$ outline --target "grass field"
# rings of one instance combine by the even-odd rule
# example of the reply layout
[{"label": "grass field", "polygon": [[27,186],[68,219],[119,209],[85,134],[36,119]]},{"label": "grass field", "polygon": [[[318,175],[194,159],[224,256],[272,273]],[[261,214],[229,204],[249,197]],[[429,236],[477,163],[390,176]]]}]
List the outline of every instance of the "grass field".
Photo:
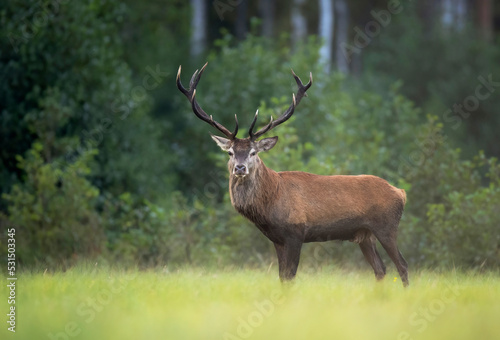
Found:
[{"label": "grass field", "polygon": [[383,282],[376,282],[371,272],[325,269],[319,273],[300,272],[293,285],[281,285],[274,270],[206,270],[200,269],[132,271],[95,267],[81,266],[63,273],[20,273],[17,280],[16,297],[16,334],[7,331],[8,289],[3,283],[0,292],[3,319],[1,339],[255,339],[487,339],[500,339],[500,277],[499,273],[471,274],[451,272],[439,273],[428,271],[412,273],[409,286],[406,290],[391,271]]}]

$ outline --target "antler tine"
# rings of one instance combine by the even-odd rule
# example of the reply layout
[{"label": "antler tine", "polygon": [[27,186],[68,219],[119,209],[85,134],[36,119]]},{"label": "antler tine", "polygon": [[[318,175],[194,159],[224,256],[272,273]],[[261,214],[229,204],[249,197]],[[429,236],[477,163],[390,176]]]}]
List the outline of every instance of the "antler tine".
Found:
[{"label": "antler tine", "polygon": [[181,65],[180,64],[178,71],[176,79],[176,83],[179,90],[189,99],[189,91],[184,88],[180,80],[181,69]]},{"label": "antler tine", "polygon": [[201,76],[206,67],[208,63],[206,63],[200,70],[196,70],[190,80],[189,89],[185,89],[181,82],[180,78],[181,72],[181,65],[179,67],[176,79],[176,83],[178,88],[188,99],[192,105],[192,109],[196,116],[207,123],[216,128],[230,139],[235,139],[236,135],[238,131],[238,121],[235,115],[236,124],[234,132],[231,133],[229,130],[215,120],[205,112],[197,102],[195,97],[196,93],[196,88],[201,78]]},{"label": "antler tine", "polygon": [[[261,135],[265,133],[270,130],[273,126],[273,118],[271,115],[270,121],[265,127],[260,130],[259,129],[260,135]],[[257,135],[256,139],[258,137]]]},{"label": "antler tine", "polygon": [[251,138],[252,140],[253,136],[253,129],[256,123],[258,115],[259,110],[257,109],[254,117],[249,129],[249,135]]},{"label": "antler tine", "polygon": [[[297,94],[298,99],[297,102],[297,106],[304,95],[304,97],[307,97],[307,93],[306,92],[311,86],[313,81],[312,76],[312,72],[310,72],[309,77],[309,82],[305,85],[304,85],[299,77],[294,73],[293,69],[291,69],[291,72],[299,88]],[[302,95],[299,96],[299,93],[302,92]]]},{"label": "antler tine", "polygon": [[190,81],[190,88],[194,86],[195,89],[197,85],[201,78],[201,76],[203,73],[208,63],[207,61],[200,70],[197,69],[194,73]]},{"label": "antler tine", "polygon": [[193,74],[190,80],[189,84],[190,90],[191,88],[195,89],[197,85],[200,78],[199,77],[197,82],[196,80],[198,72],[198,68]]},{"label": "antler tine", "polygon": [[238,130],[239,126],[238,128],[238,121],[236,113],[235,115],[235,127],[234,131],[231,135],[230,139],[234,139],[236,137]]},{"label": "antler tine", "polygon": [[273,121],[271,116],[271,121],[265,126],[261,129],[255,133],[252,132],[257,117],[256,115],[252,124],[249,133],[251,140],[255,140],[256,139],[268,131],[281,124],[288,120],[293,114],[296,106],[300,103],[302,97],[306,96],[306,92],[311,86],[313,81],[312,78],[312,72],[310,72],[309,82],[304,85],[298,76],[291,70],[293,76],[296,82],[298,87],[297,94],[292,94],[292,102],[288,109],[280,116],[277,120]]}]

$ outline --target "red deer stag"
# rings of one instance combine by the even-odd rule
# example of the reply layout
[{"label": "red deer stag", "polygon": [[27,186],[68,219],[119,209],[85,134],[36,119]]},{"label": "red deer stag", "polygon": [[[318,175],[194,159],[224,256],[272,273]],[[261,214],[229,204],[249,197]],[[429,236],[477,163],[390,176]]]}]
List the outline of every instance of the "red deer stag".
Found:
[{"label": "red deer stag", "polygon": [[312,83],[312,73],[308,83],[304,85],[298,76],[291,72],[298,86],[298,90],[289,107],[277,120],[272,120],[260,130],[254,132],[257,116],[257,112],[249,129],[249,137],[242,139],[236,138],[238,130],[238,122],[235,115],[236,125],[235,130],[231,132],[205,112],[196,101],[196,88],[207,63],[201,70],[194,73],[190,81],[189,89],[184,88],[180,81],[181,66],[176,77],[177,88],[189,99],[195,115],[224,134],[227,138],[212,135],[212,139],[229,155],[228,167],[230,175],[229,183],[231,202],[236,210],[255,224],[264,235],[274,243],[278,259],[280,280],[285,281],[295,277],[299,261],[302,244],[308,242],[318,242],[332,240],[349,240],[358,244],[368,263],[372,266],[377,280],[382,279],[386,273],[386,268],[376,249],[376,239],[380,242],[396,266],[404,286],[409,285],[407,263],[397,247],[398,225],[403,212],[406,199],[405,191],[392,186],[382,178],[370,175],[348,176],[339,175],[331,176],[323,176],[297,171],[276,172],[266,166],[257,154],[272,149],[278,141],[278,136],[258,140],[262,135],[288,120]]}]

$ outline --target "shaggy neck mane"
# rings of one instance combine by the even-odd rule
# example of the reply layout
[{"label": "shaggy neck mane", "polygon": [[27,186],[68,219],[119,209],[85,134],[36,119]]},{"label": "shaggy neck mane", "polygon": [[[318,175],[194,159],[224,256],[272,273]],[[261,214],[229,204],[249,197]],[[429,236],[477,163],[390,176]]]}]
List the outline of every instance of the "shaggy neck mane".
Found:
[{"label": "shaggy neck mane", "polygon": [[273,170],[266,167],[259,158],[254,170],[248,175],[243,178],[239,178],[231,173],[230,178],[230,191],[231,201],[236,210],[251,220],[256,223],[263,223],[266,216],[263,212],[267,212],[272,203],[278,197],[279,181],[279,175]]}]

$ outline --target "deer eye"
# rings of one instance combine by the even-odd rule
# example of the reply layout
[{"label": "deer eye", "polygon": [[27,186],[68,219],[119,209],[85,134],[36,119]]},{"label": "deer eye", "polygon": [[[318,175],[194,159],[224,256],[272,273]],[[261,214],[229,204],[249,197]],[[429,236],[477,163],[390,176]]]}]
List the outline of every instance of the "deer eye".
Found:
[{"label": "deer eye", "polygon": [[250,156],[255,156],[256,154],[256,152],[254,151],[250,153]]},{"label": "deer eye", "polygon": [[228,155],[231,156],[233,156],[233,152],[229,151],[228,150]]}]

